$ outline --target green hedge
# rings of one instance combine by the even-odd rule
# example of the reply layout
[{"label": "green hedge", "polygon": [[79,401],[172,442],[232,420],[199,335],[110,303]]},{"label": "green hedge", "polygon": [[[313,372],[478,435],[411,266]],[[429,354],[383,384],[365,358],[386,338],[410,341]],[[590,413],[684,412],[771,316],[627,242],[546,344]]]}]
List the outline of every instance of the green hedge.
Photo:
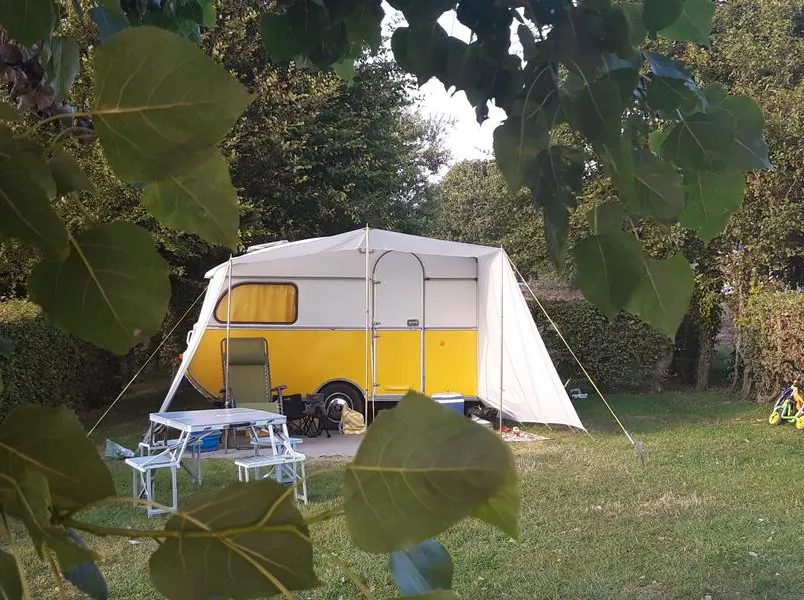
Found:
[{"label": "green hedge", "polygon": [[789,383],[794,370],[782,363],[786,359],[792,359],[802,370],[804,367],[804,294],[792,291],[759,293],[750,297],[741,311],[736,321],[740,337],[740,351],[746,380],[743,387],[744,394],[761,398],[778,393],[779,389]]},{"label": "green hedge", "polygon": [[12,348],[9,356],[0,356],[0,376],[5,387],[0,394],[0,416],[19,404],[36,403],[47,405],[66,405],[80,411],[94,408],[112,400],[120,388],[125,369],[123,360],[63,332],[48,323],[41,315],[39,307],[26,301],[13,300],[0,303],[0,337],[10,341]]},{"label": "green hedge", "polygon": [[[601,313],[585,300],[554,300],[541,302],[594,380],[603,391],[638,391],[655,389],[666,375],[672,345],[671,340],[634,317],[621,315],[612,323]],[[588,382],[562,341],[534,301],[530,306],[546,346],[563,381],[571,377],[574,384],[589,389]]]}]

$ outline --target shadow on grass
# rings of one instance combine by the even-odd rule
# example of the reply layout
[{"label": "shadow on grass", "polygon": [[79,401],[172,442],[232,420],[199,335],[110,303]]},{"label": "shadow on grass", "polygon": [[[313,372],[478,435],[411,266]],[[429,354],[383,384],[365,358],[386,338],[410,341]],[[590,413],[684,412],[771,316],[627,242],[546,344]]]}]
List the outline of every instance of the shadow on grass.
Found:
[{"label": "shadow on grass", "polygon": [[[628,431],[635,434],[645,434],[677,428],[751,421],[749,419],[763,420],[770,408],[739,399],[724,390],[700,394],[669,393],[648,395],[611,395],[607,400]],[[101,449],[108,438],[134,449],[148,425],[148,414],[159,409],[170,382],[168,374],[157,374],[135,383],[104,419],[91,437]],[[582,421],[590,433],[618,433],[620,428],[599,397],[591,394],[587,400],[575,401],[574,405]],[[188,410],[210,408],[210,403],[185,381],[171,404],[171,410]],[[106,407],[81,417],[88,429],[93,426]]]}]

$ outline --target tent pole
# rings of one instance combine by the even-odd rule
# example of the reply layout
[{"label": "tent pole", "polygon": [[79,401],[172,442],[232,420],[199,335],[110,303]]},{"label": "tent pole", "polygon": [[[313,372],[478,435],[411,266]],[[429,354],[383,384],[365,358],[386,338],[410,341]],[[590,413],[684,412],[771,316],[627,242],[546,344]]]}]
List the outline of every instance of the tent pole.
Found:
[{"label": "tent pole", "polygon": [[422,284],[421,307],[420,340],[420,391],[423,396],[426,392],[426,274],[423,262],[418,255],[413,254],[420,266],[422,271]]},{"label": "tent pole", "polygon": [[[373,380],[371,377],[371,365],[370,361],[372,333],[371,298],[371,275],[369,242],[370,230],[368,225],[366,225],[365,240],[365,344],[365,360],[366,404],[364,407],[364,417],[367,422],[368,406],[367,407],[370,397],[370,390],[373,389]],[[372,407],[375,405],[372,401]]]},{"label": "tent pole", "polygon": [[224,405],[227,409],[229,406],[229,366],[230,362],[229,358],[230,354],[230,336],[231,314],[231,309],[232,299],[231,295],[232,287],[232,256],[230,253],[228,269],[227,313],[226,334],[226,352],[224,392]]},{"label": "tent pole", "polygon": [[503,263],[505,255],[502,245],[500,247],[500,383],[499,387],[500,393],[500,400],[499,423],[500,432],[502,435],[503,423],[503,399],[504,377],[504,332],[504,274]]}]

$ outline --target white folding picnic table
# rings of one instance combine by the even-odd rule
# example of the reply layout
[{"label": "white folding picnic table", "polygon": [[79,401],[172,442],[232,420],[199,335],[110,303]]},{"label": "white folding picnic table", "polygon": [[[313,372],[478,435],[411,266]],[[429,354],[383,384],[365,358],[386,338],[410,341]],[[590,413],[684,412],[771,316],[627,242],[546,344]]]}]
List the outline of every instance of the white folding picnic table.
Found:
[{"label": "white folding picnic table", "polygon": [[287,418],[283,415],[261,410],[245,408],[225,408],[217,409],[163,412],[150,413],[150,422],[180,431],[184,434],[214,433],[232,428],[248,428],[255,430],[262,427],[285,424]]},{"label": "white folding picnic table", "polygon": [[[229,429],[250,429],[254,440],[258,435],[258,429],[267,428],[272,431],[273,427],[280,426],[286,432],[286,417],[272,412],[245,408],[225,408],[220,409],[160,412],[150,414],[150,421],[154,424],[175,430],[179,433],[178,439],[166,445],[161,452],[126,459],[125,463],[133,468],[133,493],[135,498],[145,498],[154,502],[154,492],[153,479],[151,471],[160,468],[167,468],[171,469],[172,493],[172,511],[178,510],[177,469],[181,467],[185,452],[191,440],[193,444],[199,443],[204,437]],[[160,514],[167,511],[148,506],[148,515]],[[200,472],[194,475],[188,468],[191,475],[200,483]],[[259,445],[255,445],[255,455],[259,450]]]}]

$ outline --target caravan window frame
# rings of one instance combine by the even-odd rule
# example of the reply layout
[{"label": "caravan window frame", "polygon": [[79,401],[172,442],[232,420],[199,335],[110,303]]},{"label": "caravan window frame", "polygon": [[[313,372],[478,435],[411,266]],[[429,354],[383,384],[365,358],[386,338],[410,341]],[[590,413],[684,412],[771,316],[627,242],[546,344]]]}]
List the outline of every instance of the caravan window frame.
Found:
[{"label": "caravan window frame", "polygon": [[[293,288],[294,292],[294,301],[293,303],[294,317],[292,321],[242,321],[232,320],[228,322],[232,325],[274,325],[291,326],[297,323],[299,318],[299,289],[297,283],[290,281],[248,281],[234,284],[230,289],[233,290],[238,287],[243,286],[288,286]],[[221,306],[222,302],[228,295],[230,291],[228,288],[221,295],[216,303],[213,315],[216,321],[222,324],[226,324],[226,320],[221,321],[218,317],[218,310]]]}]

